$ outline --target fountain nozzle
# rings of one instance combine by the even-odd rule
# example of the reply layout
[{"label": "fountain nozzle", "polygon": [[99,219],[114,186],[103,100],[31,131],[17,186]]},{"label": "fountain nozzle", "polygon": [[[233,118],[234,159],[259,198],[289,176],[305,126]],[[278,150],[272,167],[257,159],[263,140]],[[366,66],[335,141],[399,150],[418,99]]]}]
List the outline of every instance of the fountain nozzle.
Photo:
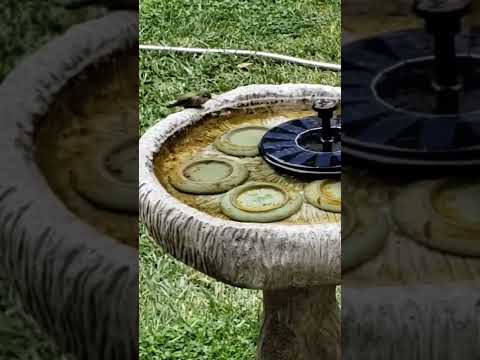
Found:
[{"label": "fountain nozzle", "polygon": [[426,30],[434,37],[434,51],[435,61],[434,78],[432,82],[432,86],[437,95],[437,109],[439,113],[458,113],[459,93],[462,88],[462,81],[459,75],[455,38],[460,31],[462,18],[470,12],[471,4],[471,0],[416,0],[414,6],[414,12],[420,17],[425,20],[426,26]]},{"label": "fountain nozzle", "polygon": [[313,110],[317,112],[318,116],[321,121],[322,131],[322,142],[331,142],[335,139],[331,130],[332,125],[332,121],[334,114],[338,107],[338,99],[316,99],[313,104]]}]

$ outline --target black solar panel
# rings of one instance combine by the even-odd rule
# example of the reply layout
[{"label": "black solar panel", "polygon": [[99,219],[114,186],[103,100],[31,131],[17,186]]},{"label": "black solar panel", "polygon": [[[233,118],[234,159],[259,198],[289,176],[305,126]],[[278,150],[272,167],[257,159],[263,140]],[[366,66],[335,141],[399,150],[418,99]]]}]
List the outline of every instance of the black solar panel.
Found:
[{"label": "black solar panel", "polygon": [[260,152],[266,161],[271,165],[278,170],[294,174],[312,175],[337,174],[341,173],[341,154],[340,135],[341,127],[339,118],[332,128],[334,135],[334,142],[328,142],[322,141],[322,132],[320,121],[317,117],[308,117],[301,119],[293,120],[282,124],[269,130],[264,136],[260,145]]}]

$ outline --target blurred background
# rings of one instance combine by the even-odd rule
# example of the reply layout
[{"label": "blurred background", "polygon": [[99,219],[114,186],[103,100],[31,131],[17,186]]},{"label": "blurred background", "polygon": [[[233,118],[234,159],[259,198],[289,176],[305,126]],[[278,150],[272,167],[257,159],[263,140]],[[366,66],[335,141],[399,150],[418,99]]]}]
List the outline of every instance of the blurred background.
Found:
[{"label": "blurred background", "polygon": [[[0,83],[17,64],[55,37],[63,33],[70,27],[75,24],[100,15],[100,10],[91,8],[83,10],[73,11],[65,10],[60,0],[45,0],[41,1],[31,0],[3,0],[0,9],[1,24],[0,37]],[[0,268],[0,359],[45,360],[59,360],[68,358],[60,353],[50,339],[44,335],[35,322],[29,315],[24,313],[17,295],[3,276],[3,272]]]},{"label": "blurred background", "polygon": [[[385,230],[378,235],[368,231],[353,231],[342,238],[342,268],[346,263],[345,259],[357,257],[358,262],[342,272],[342,355],[344,359],[371,358],[473,359],[478,357],[476,308],[478,301],[478,218],[468,223],[470,214],[479,212],[470,204],[479,204],[480,189],[475,170],[478,166],[478,156],[471,152],[462,160],[459,149],[478,149],[477,130],[479,122],[478,101],[478,68],[480,4],[474,0],[468,16],[460,20],[458,15],[467,10],[468,0],[419,1],[429,25],[430,34],[426,30],[425,21],[413,13],[414,0],[342,0],[342,34],[344,43],[342,51],[342,96],[344,108],[342,182],[342,198],[350,205],[350,219],[342,213],[342,224],[351,223],[355,219],[368,230],[385,226]],[[447,168],[446,156],[436,163],[421,160],[440,153],[440,149],[450,156],[453,164],[462,166]],[[451,75],[458,88],[436,87]],[[401,76],[391,77],[389,71],[394,67],[405,70]],[[382,90],[394,94],[387,99],[381,92],[378,79],[385,80]],[[440,61],[452,54],[448,66],[438,66]],[[444,200],[449,214],[443,213],[439,204]],[[431,185],[442,184],[450,196],[442,198],[447,192]],[[369,253],[363,251],[379,239],[380,247],[371,246]],[[410,75],[413,81],[407,85],[402,81]],[[466,131],[458,131],[465,124],[471,127]],[[369,216],[376,220],[370,224],[365,219]],[[422,61],[433,61],[424,66],[418,66]],[[434,120],[430,128],[427,116]],[[442,20],[434,22],[440,12]],[[439,50],[447,48],[448,55]]]}]

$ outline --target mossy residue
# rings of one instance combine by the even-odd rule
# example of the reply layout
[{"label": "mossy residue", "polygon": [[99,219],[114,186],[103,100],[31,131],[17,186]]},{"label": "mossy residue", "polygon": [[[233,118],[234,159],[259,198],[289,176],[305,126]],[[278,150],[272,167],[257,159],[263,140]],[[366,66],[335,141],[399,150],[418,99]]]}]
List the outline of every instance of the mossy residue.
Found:
[{"label": "mossy residue", "polygon": [[[84,171],[87,163],[102,163],[98,158],[103,149],[110,147],[117,142],[123,143],[126,138],[138,137],[137,129],[138,117],[138,61],[134,51],[127,53],[117,54],[111,60],[88,69],[65,87],[52,105],[44,118],[40,121],[35,133],[36,159],[50,186],[67,208],[87,223],[93,226],[101,232],[133,247],[138,247],[138,212],[126,212],[107,210],[87,200],[75,187],[74,171]],[[119,182],[138,182],[138,170],[137,161],[132,161],[133,152],[124,153],[122,151],[112,157],[105,159],[105,170],[118,177]],[[93,173],[91,177],[82,177],[82,181],[90,182],[82,185],[97,190],[99,185]],[[129,159],[124,166],[113,166],[119,161],[115,157]],[[105,189],[107,196],[119,196],[113,189]],[[129,169],[133,165],[136,171]]]},{"label": "mossy residue", "polygon": [[[227,155],[221,152],[213,145],[218,138],[231,130],[247,126],[262,126],[271,127],[287,121],[313,115],[306,105],[295,108],[278,105],[245,110],[236,110],[210,116],[181,132],[166,142],[154,161],[156,175],[161,183],[171,195],[190,206],[210,215],[224,219],[228,219],[221,211],[221,201],[225,194],[209,195],[197,195],[187,194],[179,191],[172,186],[170,181],[177,168],[193,157],[212,156],[222,156],[245,165],[251,174],[247,182],[269,182],[279,185],[287,190],[303,195],[304,189],[308,182],[293,177],[280,174],[273,170],[260,156],[250,157],[239,157]],[[336,222],[340,222],[340,215],[318,209],[306,202],[296,214],[277,223],[296,224],[318,224]]]}]

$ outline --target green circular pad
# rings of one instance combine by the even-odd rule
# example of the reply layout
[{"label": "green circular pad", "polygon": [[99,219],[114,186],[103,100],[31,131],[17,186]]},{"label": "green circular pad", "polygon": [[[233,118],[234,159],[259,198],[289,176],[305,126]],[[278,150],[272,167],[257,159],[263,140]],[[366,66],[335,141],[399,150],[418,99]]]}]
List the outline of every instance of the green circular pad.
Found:
[{"label": "green circular pad", "polygon": [[231,160],[220,157],[205,157],[191,160],[180,166],[170,180],[172,185],[180,191],[193,194],[216,194],[225,192],[243,183],[248,179],[249,175],[248,169],[243,165]]},{"label": "green circular pad", "polygon": [[478,216],[480,209],[480,185],[475,181],[453,180],[429,181],[421,182],[413,185],[398,195],[395,199],[393,209],[394,219],[404,233],[413,239],[431,248],[462,256],[480,256],[480,221]]},{"label": "green circular pad", "polygon": [[134,166],[138,161],[138,139],[136,137],[116,138],[113,142],[109,141],[100,142],[98,147],[91,147],[74,159],[72,170],[72,181],[74,188],[79,195],[99,207],[112,211],[129,212],[134,213],[138,211],[138,166]]},{"label": "green circular pad", "polygon": [[231,130],[218,138],[217,139],[214,144],[218,150],[226,154],[241,157],[253,157],[259,155],[259,145],[263,137],[268,130],[268,127],[258,126],[246,126]]},{"label": "green circular pad", "polygon": [[386,218],[383,214],[376,209],[372,209],[364,206],[352,205],[344,202],[342,212],[342,234],[341,238],[342,256],[342,272],[345,272],[371,260],[379,254],[385,245],[389,230]]},{"label": "green circular pad", "polygon": [[316,207],[326,211],[340,213],[341,211],[341,182],[334,180],[321,180],[319,181],[315,181],[306,186],[305,191],[304,191],[306,200],[312,205]]},{"label": "green circular pad", "polygon": [[234,220],[243,222],[266,223],[280,221],[289,217],[299,211],[303,202],[302,197],[298,194],[292,193],[280,186],[273,183],[253,182],[238,187],[230,191],[223,197],[221,205],[224,214]]}]

